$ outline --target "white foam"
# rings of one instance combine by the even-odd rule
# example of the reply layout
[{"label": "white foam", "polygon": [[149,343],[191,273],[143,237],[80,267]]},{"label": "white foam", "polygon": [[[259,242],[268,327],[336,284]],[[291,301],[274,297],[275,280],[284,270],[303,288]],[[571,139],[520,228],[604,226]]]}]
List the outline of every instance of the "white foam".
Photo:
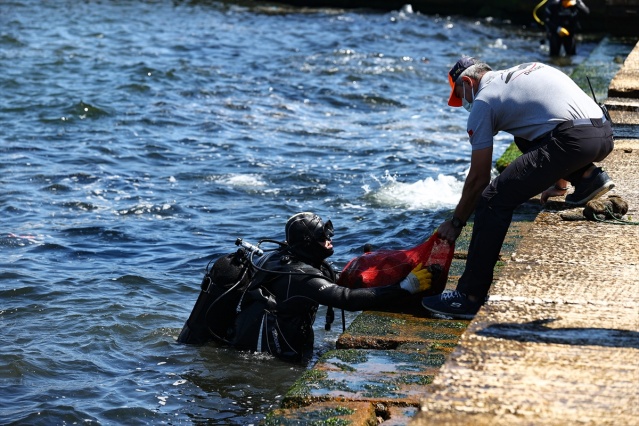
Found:
[{"label": "white foam", "polygon": [[260,175],[256,174],[229,174],[212,179],[217,183],[234,187],[261,187],[267,185]]},{"label": "white foam", "polygon": [[372,191],[368,185],[362,187],[367,193],[367,197],[371,198],[380,204],[393,207],[401,207],[412,210],[423,209],[435,209],[452,208],[458,203],[464,183],[453,176],[439,174],[436,179],[430,177],[411,183],[400,182],[396,176],[391,176],[387,171],[382,180],[376,179],[381,185],[378,189]]}]

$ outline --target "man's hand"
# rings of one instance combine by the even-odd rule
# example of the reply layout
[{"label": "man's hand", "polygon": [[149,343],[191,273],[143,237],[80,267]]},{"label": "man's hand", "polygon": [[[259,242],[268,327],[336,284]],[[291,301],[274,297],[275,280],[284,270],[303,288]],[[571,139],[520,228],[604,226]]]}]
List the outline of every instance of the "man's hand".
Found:
[{"label": "man's hand", "polygon": [[550,197],[562,196],[566,194],[568,187],[562,188],[561,188],[556,185],[554,185],[542,192],[540,199],[541,204],[545,204]]},{"label": "man's hand", "polygon": [[405,279],[400,282],[400,287],[405,290],[411,293],[411,294],[415,294],[426,290],[430,288],[432,280],[432,273],[426,268],[424,268],[422,263],[419,263],[409,274]]},{"label": "man's hand", "polygon": [[441,224],[437,230],[437,234],[439,237],[444,239],[451,243],[454,243],[461,233],[462,228],[454,227],[451,220],[447,220]]}]

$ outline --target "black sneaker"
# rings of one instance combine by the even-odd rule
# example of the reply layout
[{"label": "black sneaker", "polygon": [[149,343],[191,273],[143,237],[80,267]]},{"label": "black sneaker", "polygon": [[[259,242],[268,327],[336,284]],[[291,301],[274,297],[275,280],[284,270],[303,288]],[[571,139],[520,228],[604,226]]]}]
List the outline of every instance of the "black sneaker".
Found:
[{"label": "black sneaker", "polygon": [[439,295],[424,298],[421,303],[426,309],[432,313],[449,317],[460,319],[472,319],[478,311],[482,303],[474,302],[468,299],[466,295],[457,291],[452,291],[450,292],[445,292]]},{"label": "black sneaker", "polygon": [[566,196],[565,203],[572,206],[580,206],[585,205],[588,201],[601,196],[616,186],[607,173],[600,168],[596,168],[588,178],[584,178],[575,188],[574,192]]}]

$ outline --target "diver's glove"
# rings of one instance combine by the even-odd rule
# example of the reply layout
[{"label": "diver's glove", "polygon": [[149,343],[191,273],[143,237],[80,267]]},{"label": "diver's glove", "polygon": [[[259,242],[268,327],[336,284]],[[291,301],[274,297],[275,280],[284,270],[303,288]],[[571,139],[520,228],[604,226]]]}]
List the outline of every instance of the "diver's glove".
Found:
[{"label": "diver's glove", "polygon": [[428,289],[431,285],[432,277],[432,273],[420,263],[412,270],[406,278],[399,283],[400,287],[405,290],[411,293],[411,294],[415,294]]},{"label": "diver's glove", "polygon": [[557,34],[561,37],[565,37],[570,35],[569,31],[565,28],[560,26],[560,27],[557,28]]}]

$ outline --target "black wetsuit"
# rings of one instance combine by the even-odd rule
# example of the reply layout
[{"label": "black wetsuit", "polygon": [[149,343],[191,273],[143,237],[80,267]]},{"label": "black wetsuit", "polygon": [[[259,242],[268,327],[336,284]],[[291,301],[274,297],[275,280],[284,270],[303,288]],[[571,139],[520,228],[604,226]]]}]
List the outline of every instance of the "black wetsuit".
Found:
[{"label": "black wetsuit", "polygon": [[[550,48],[550,56],[559,56],[562,44],[567,56],[576,55],[576,41],[575,34],[581,28],[578,19],[579,12],[589,14],[589,8],[584,4],[582,0],[577,0],[575,6],[563,7],[561,0],[549,0],[545,8],[545,22]],[[565,28],[569,33],[569,35],[562,37],[556,32],[559,27]]]},{"label": "black wetsuit", "polygon": [[401,288],[398,284],[389,286],[366,289],[349,289],[335,284],[335,272],[325,262],[316,267],[302,261],[290,253],[284,248],[271,254],[260,263],[260,268],[273,272],[258,271],[252,281],[251,289],[245,296],[241,305],[242,309],[237,318],[234,338],[232,343],[237,349],[267,352],[284,360],[296,362],[307,362],[312,356],[314,336],[313,325],[319,304],[352,311],[381,307],[386,303],[406,297],[409,293]]}]

